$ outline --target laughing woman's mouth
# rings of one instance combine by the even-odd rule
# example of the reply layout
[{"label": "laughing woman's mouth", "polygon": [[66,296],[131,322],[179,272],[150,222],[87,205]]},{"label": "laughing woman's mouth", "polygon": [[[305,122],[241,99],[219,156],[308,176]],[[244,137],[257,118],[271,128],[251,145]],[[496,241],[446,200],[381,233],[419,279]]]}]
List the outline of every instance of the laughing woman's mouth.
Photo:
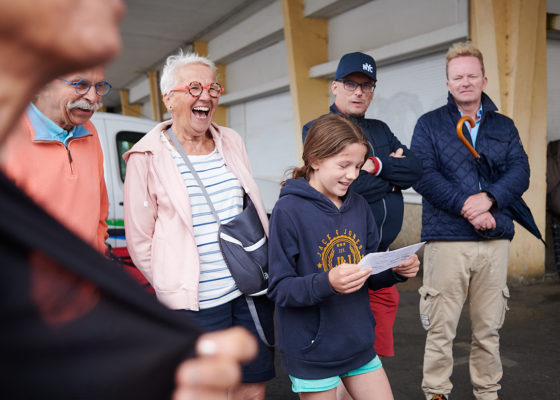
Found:
[{"label": "laughing woman's mouth", "polygon": [[199,118],[205,118],[208,116],[210,109],[209,107],[205,106],[195,106],[197,107],[193,107],[192,111],[198,119]]}]

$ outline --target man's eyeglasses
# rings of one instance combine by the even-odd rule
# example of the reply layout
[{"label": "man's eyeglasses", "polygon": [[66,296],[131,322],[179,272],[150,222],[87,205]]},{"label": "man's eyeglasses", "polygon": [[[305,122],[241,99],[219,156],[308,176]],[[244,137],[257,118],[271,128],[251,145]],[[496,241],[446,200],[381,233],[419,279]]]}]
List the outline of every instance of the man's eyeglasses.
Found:
[{"label": "man's eyeglasses", "polygon": [[194,97],[199,97],[202,93],[205,88],[211,97],[215,98],[219,97],[224,90],[218,83],[213,83],[206,86],[203,86],[200,82],[194,81],[185,86],[172,89],[171,92],[176,91],[187,91]]},{"label": "man's eyeglasses", "polygon": [[372,93],[375,89],[377,84],[368,82],[361,83],[361,84],[351,80],[336,80],[336,82],[340,82],[344,84],[343,85],[344,89],[351,92],[355,91],[358,87],[360,87],[362,92],[367,94]]},{"label": "man's eyeglasses", "polygon": [[80,95],[84,95],[88,93],[91,87],[93,86],[95,87],[95,91],[98,96],[105,96],[111,91],[112,85],[105,81],[101,81],[94,84],[88,80],[82,79],[74,82],[61,78],[57,78],[69,84],[74,86],[76,93]]}]

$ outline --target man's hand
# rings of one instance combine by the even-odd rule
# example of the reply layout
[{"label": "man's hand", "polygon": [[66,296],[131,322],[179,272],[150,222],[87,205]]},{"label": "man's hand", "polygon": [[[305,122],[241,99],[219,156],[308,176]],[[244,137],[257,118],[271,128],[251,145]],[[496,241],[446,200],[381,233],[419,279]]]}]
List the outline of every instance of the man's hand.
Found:
[{"label": "man's hand", "polygon": [[329,282],[336,292],[343,294],[347,294],[352,293],[360,289],[369,277],[373,268],[369,267],[365,267],[355,264],[344,264],[341,264],[329,271],[328,276]]},{"label": "man's hand", "polygon": [[391,152],[389,155],[390,157],[399,158],[405,158],[404,152],[402,148],[398,148],[395,152]]},{"label": "man's hand", "polygon": [[243,328],[235,327],[230,329],[203,334],[197,341],[196,349],[197,357],[187,360],[180,364],[176,372],[176,387],[172,400],[187,400],[194,399],[201,400],[228,399],[228,391],[241,381],[241,370],[240,363],[249,361],[255,357],[258,351],[257,343],[253,336]]},{"label": "man's hand", "polygon": [[371,173],[375,167],[375,166],[372,160],[368,158],[363,165],[361,169],[371,174]]},{"label": "man's hand", "polygon": [[481,192],[474,195],[469,196],[463,205],[461,212],[461,215],[465,218],[470,220],[476,217],[481,214],[487,212],[491,208],[493,204],[485,192]]},{"label": "man's hand", "polygon": [[492,230],[496,228],[496,222],[494,218],[491,213],[487,211],[473,218],[469,219],[469,222],[478,230]]},{"label": "man's hand", "polygon": [[[374,169],[375,169],[375,165],[372,160],[368,158],[364,164],[363,165],[361,169],[371,174]],[[402,148],[398,148],[395,152],[391,152],[388,156],[395,158],[406,158],[404,154],[404,152]]]},{"label": "man's hand", "polygon": [[419,270],[420,262],[417,255],[413,254],[412,256],[400,264],[396,267],[392,269],[394,272],[404,277],[411,278],[415,277]]}]

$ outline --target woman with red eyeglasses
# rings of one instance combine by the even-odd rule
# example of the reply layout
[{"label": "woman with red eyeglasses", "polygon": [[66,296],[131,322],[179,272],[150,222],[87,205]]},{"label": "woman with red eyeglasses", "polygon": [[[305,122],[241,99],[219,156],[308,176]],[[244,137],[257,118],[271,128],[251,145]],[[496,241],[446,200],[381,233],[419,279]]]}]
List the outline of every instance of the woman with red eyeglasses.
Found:
[{"label": "woman with red eyeglasses", "polygon": [[[268,220],[258,188],[252,176],[251,168],[242,138],[233,130],[213,123],[222,89],[216,78],[216,68],[212,61],[192,53],[169,56],[162,72],[160,84],[164,102],[172,118],[158,125],[124,155],[127,165],[124,193],[125,225],[127,244],[132,259],[154,288],[158,299],[171,309],[180,310],[194,319],[209,332],[234,326],[243,326],[254,334],[259,342],[259,354],[256,359],[243,367],[243,383],[232,391],[234,399],[264,399],[266,382],[274,377],[274,352],[259,337],[245,297],[238,289],[221,254],[218,242],[218,222],[211,210],[212,204],[222,223],[229,221],[242,212],[244,195],[248,195],[255,205],[262,225],[268,235]],[[264,295],[253,297],[265,336],[273,337],[273,304]],[[203,188],[209,194],[210,204],[203,192]]]}]

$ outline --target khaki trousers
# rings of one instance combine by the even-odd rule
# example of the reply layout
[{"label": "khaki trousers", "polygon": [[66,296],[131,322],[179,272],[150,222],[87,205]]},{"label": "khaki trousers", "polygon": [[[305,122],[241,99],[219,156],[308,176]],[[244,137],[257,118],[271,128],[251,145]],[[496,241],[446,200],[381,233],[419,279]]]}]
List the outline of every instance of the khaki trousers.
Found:
[{"label": "khaki trousers", "polygon": [[474,394],[477,400],[494,400],[498,397],[496,392],[502,387],[498,384],[502,377],[502,368],[499,351],[499,330],[503,325],[509,294],[506,282],[510,241],[502,239],[485,241],[430,242],[425,246],[423,268],[423,286],[419,289],[420,297],[420,316],[422,324],[427,332],[424,356],[422,388],[427,398],[431,399],[431,394],[450,394],[453,386],[450,380],[453,367],[452,345],[462,308],[468,295],[469,300],[472,337],[469,365],[470,375]]}]

